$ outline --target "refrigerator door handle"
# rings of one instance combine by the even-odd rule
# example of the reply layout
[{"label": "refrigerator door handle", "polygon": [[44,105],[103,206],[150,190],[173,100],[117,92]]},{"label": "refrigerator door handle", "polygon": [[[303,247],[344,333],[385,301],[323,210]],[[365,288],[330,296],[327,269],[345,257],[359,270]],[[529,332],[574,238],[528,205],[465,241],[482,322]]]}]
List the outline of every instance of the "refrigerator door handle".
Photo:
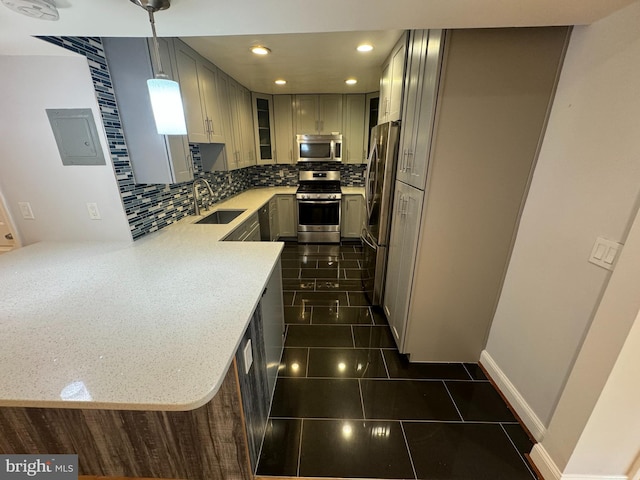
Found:
[{"label": "refrigerator door handle", "polygon": [[372,163],[375,155],[377,155],[377,142],[375,142],[373,147],[370,153],[367,163],[367,167],[365,173],[365,201],[367,209],[367,218],[369,219],[371,215],[371,196],[372,196],[370,179]]},{"label": "refrigerator door handle", "polygon": [[362,230],[361,238],[364,243],[372,249],[377,251],[377,247],[371,242],[370,242],[368,237],[369,237],[368,231],[365,229]]}]

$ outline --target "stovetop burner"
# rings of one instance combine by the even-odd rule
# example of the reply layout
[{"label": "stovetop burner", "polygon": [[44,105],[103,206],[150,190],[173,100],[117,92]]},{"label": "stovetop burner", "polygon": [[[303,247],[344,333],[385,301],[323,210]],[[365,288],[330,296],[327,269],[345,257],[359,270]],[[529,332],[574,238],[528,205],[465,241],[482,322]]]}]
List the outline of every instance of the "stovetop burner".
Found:
[{"label": "stovetop burner", "polygon": [[340,171],[299,171],[299,186],[296,193],[297,200],[338,200],[341,198],[340,175]]}]

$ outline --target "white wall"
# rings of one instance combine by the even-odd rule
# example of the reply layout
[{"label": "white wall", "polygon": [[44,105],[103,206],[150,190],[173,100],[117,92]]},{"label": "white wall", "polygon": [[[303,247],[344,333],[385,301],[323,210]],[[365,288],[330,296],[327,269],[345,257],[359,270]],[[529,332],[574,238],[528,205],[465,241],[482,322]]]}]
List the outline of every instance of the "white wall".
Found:
[{"label": "white wall", "polygon": [[541,423],[548,425],[567,378],[610,276],[609,272],[586,262],[596,238],[600,235],[623,243],[637,208],[640,188],[640,137],[637,126],[640,121],[640,28],[640,3],[636,3],[588,27],[576,27],[572,36],[545,138],[523,214],[514,249],[486,348],[488,354]]},{"label": "white wall", "polygon": [[[640,349],[635,348],[640,323],[637,319],[640,308],[640,211],[632,226],[615,270],[609,282],[544,437],[532,453],[532,458],[544,474],[547,469],[586,478],[599,475],[618,476],[624,475],[640,447],[640,404],[638,400],[640,372]],[[544,476],[553,478],[558,476],[552,474]]]},{"label": "white wall", "polygon": [[[78,56],[0,56],[0,131],[2,135],[0,146],[0,188],[24,246],[43,240],[104,240],[131,241],[131,235],[123,209],[86,58]],[[45,110],[49,108],[92,108],[107,163],[103,166],[63,166]],[[36,220],[23,220],[17,202],[30,202]],[[86,206],[87,202],[96,202],[103,220],[90,220]]]}]

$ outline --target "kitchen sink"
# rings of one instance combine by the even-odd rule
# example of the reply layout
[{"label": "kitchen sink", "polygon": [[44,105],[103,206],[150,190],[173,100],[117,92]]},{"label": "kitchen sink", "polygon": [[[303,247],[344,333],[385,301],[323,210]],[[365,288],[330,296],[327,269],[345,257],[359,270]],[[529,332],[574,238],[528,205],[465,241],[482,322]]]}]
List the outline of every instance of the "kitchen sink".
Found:
[{"label": "kitchen sink", "polygon": [[247,210],[219,210],[208,215],[195,223],[200,224],[227,224],[229,223],[246,211]]}]

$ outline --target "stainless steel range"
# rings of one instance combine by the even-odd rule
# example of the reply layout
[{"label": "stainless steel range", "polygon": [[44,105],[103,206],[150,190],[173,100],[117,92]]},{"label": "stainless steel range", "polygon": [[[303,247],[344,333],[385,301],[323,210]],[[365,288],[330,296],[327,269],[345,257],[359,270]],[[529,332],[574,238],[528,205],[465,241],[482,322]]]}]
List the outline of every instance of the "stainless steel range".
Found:
[{"label": "stainless steel range", "polygon": [[339,171],[299,171],[299,185],[296,195],[298,207],[298,242],[305,243],[340,243],[340,237],[341,195]]}]

